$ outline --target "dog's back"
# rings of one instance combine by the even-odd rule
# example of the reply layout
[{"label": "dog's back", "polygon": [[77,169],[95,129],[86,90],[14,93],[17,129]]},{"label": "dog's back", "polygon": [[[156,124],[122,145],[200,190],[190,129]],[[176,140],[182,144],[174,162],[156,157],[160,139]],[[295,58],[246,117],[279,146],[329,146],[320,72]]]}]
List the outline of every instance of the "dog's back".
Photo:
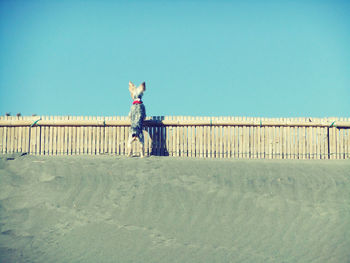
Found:
[{"label": "dog's back", "polygon": [[131,121],[131,133],[133,137],[139,137],[140,133],[142,133],[143,122],[146,116],[146,112],[144,104],[133,104],[131,107],[129,117]]}]

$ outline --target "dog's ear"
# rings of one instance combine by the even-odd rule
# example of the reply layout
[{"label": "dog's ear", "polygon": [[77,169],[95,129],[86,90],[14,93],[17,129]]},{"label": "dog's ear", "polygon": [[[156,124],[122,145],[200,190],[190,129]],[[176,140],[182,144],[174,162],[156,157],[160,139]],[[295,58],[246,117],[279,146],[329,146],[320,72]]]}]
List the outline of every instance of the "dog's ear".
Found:
[{"label": "dog's ear", "polygon": [[146,85],[144,81],[138,88],[140,91],[144,92],[146,89]]},{"label": "dog's ear", "polygon": [[130,93],[134,93],[136,87],[135,86],[130,80],[129,83],[129,89]]}]

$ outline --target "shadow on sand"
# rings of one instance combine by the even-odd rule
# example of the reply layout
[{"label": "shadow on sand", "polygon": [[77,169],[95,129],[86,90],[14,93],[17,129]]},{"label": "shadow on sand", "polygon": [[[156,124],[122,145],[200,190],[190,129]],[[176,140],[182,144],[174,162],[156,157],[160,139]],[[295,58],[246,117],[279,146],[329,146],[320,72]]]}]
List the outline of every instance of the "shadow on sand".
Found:
[{"label": "shadow on sand", "polygon": [[165,126],[162,122],[164,120],[164,116],[155,116],[148,119],[153,123],[151,124],[147,124],[147,121],[144,129],[144,133],[145,139],[148,135],[149,137],[151,142],[150,155],[157,156],[169,156],[169,154],[166,143],[167,139],[166,127]]}]

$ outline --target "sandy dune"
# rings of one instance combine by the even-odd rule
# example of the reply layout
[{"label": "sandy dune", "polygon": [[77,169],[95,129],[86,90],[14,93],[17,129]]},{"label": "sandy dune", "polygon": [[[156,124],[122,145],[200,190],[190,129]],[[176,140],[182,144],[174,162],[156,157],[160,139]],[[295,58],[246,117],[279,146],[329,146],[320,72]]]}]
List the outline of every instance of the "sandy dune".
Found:
[{"label": "sandy dune", "polygon": [[72,156],[68,157],[16,156],[0,156],[0,262],[338,262],[350,262],[350,161],[320,161],[208,160],[155,157],[141,159],[110,156]]}]

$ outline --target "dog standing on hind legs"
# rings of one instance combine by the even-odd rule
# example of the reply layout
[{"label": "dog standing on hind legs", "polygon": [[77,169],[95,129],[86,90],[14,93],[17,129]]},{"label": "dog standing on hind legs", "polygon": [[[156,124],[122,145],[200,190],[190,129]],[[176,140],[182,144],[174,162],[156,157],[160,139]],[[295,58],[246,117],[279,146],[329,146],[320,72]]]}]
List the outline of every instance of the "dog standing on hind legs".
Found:
[{"label": "dog standing on hind legs", "polygon": [[138,88],[131,82],[129,82],[129,90],[131,94],[133,101],[129,114],[129,119],[130,117],[131,124],[128,142],[128,156],[130,157],[132,153],[132,148],[131,146],[132,142],[138,140],[141,145],[141,157],[144,157],[144,143],[143,126],[143,122],[146,116],[146,112],[145,107],[141,99],[146,89],[145,81]]}]

